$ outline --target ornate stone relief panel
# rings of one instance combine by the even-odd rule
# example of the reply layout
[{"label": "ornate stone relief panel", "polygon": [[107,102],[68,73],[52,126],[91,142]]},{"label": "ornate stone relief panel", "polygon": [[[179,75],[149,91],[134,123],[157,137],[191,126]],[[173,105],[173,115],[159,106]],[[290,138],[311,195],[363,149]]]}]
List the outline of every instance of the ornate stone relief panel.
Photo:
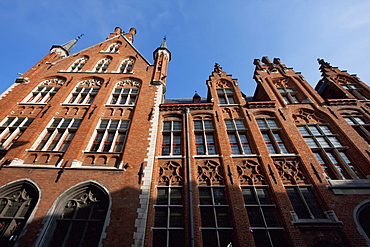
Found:
[{"label": "ornate stone relief panel", "polygon": [[173,186],[174,185],[182,185],[183,178],[182,177],[182,166],[176,162],[170,161],[160,166],[160,168],[158,182],[159,185]]},{"label": "ornate stone relief panel", "polygon": [[221,165],[213,161],[207,160],[202,164],[198,165],[198,177],[197,179],[199,184],[204,185],[218,185],[223,184],[224,179],[222,175],[221,174]]},{"label": "ornate stone relief panel", "polygon": [[322,122],[322,119],[317,116],[316,115],[315,113],[307,111],[308,110],[301,110],[297,113],[293,114],[293,118],[295,122],[295,124],[318,124]]},{"label": "ornate stone relief panel", "polygon": [[306,182],[306,178],[302,171],[300,169],[300,164],[299,160],[295,159],[291,160],[287,159],[279,159],[281,160],[276,160],[275,159],[274,164],[277,169],[282,180],[284,184],[305,184]]},{"label": "ornate stone relief panel", "polygon": [[238,177],[239,181],[241,185],[258,185],[265,184],[265,179],[263,175],[261,174],[261,170],[260,166],[257,162],[250,160],[246,160],[241,163],[237,165]]}]

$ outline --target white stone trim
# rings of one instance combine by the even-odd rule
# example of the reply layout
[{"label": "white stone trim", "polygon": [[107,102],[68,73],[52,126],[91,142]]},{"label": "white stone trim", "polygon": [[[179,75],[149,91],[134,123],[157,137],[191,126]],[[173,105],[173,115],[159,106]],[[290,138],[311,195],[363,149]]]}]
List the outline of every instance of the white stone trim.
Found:
[{"label": "white stone trim", "polygon": [[155,157],[155,148],[158,129],[159,111],[159,106],[161,102],[163,95],[163,85],[157,85],[157,91],[155,94],[153,111],[152,113],[153,115],[150,121],[151,122],[151,126],[149,130],[149,145],[148,149],[147,158],[143,160],[147,163],[143,171],[143,176],[142,180],[141,193],[139,197],[140,203],[140,208],[137,209],[138,216],[135,222],[135,226],[137,229],[133,236],[134,240],[132,247],[142,247],[144,244],[146,225],[150,194],[152,176],[153,172],[153,168]]}]

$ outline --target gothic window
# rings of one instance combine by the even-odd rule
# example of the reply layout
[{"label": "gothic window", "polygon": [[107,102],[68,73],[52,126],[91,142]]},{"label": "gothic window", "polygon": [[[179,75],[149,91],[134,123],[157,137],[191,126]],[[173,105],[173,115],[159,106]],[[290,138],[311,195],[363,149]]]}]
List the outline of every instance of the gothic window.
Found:
[{"label": "gothic window", "polygon": [[259,118],[258,120],[257,118],[257,123],[262,133],[265,143],[267,146],[271,154],[285,154],[289,152],[286,148],[282,138],[281,137],[281,129],[278,127],[274,118]]},{"label": "gothic window", "polygon": [[312,191],[310,186],[286,186],[286,191],[288,195],[294,210],[295,215],[300,219],[322,219],[326,218],[323,212]]},{"label": "gothic window", "polygon": [[109,205],[109,198],[105,191],[93,184],[89,184],[72,192],[68,192],[58,203],[52,219],[43,240],[42,246],[91,246],[101,246],[101,237]]},{"label": "gothic window", "polygon": [[197,155],[211,155],[216,154],[216,150],[214,136],[214,132],[213,123],[211,119],[209,118],[204,118],[202,119],[195,119],[194,122],[194,128],[196,143],[196,147]]},{"label": "gothic window", "polygon": [[223,186],[198,186],[199,192],[200,204],[199,206],[201,214],[201,228],[203,240],[203,246],[208,247],[226,246],[233,242],[233,228],[231,222],[229,210],[229,206],[227,202]]},{"label": "gothic window", "polygon": [[366,240],[369,247],[370,245],[370,227],[369,223],[370,215],[370,201],[368,200],[366,201],[361,203],[357,206],[356,207],[354,212],[354,216],[357,227],[357,228],[361,234]]},{"label": "gothic window", "polygon": [[54,118],[47,128],[46,132],[43,136],[36,149],[42,151],[58,151],[62,152],[66,151],[72,140],[82,120],[81,119],[63,118]]},{"label": "gothic window", "polygon": [[155,217],[153,231],[153,247],[174,246],[184,246],[184,232],[183,211],[182,190],[182,186],[157,186],[157,198],[155,206],[154,204],[155,213]]},{"label": "gothic window", "polygon": [[100,60],[99,60],[95,67],[94,72],[100,73],[104,73],[106,72],[109,65],[111,61],[112,60],[108,57],[104,58]]},{"label": "gothic window", "polygon": [[113,92],[110,104],[115,105],[135,105],[139,89],[137,88],[130,88],[116,87]]},{"label": "gothic window", "polygon": [[125,59],[121,64],[119,70],[120,73],[132,73],[134,62],[135,62],[134,59],[130,58],[129,59]]},{"label": "gothic window", "polygon": [[78,59],[72,64],[68,70],[70,72],[81,72],[82,67],[85,65],[89,58],[86,56],[83,57]]},{"label": "gothic window", "polygon": [[31,94],[27,96],[23,102],[28,103],[40,104],[44,104],[48,103],[51,99],[56,93],[60,88],[60,86],[54,86],[40,85],[42,86],[38,86]]},{"label": "gothic window", "polygon": [[323,124],[315,124],[313,125],[299,125],[298,128],[304,139],[315,155],[317,159],[321,165],[327,176],[331,179],[347,179],[362,178],[361,174],[347,156],[345,152],[347,148],[341,144],[337,137],[337,135],[333,134],[329,127]]},{"label": "gothic window", "polygon": [[216,90],[218,91],[217,92],[220,104],[235,104],[234,99],[234,93],[232,89],[230,88],[220,88]]},{"label": "gothic window", "polygon": [[281,94],[286,104],[300,103],[296,96],[297,92],[292,89],[294,88],[288,87],[281,87],[277,89]]},{"label": "gothic window", "polygon": [[368,98],[364,93],[362,88],[357,85],[359,84],[353,83],[348,83],[344,84],[341,84],[343,88],[347,90],[353,94],[357,99],[362,100],[368,100]]},{"label": "gothic window", "polygon": [[72,93],[67,99],[67,104],[91,104],[95,98],[95,97],[98,92],[100,88],[99,87],[91,86],[85,86],[81,85],[77,87],[76,87]]},{"label": "gothic window", "polygon": [[26,129],[31,123],[34,119],[35,118],[19,117],[7,117],[7,118],[3,120],[1,125],[0,128],[0,149],[9,149],[18,139],[23,133]]},{"label": "gothic window", "polygon": [[24,182],[2,188],[0,192],[0,246],[14,246],[19,238],[22,231],[25,226],[27,221],[34,209],[38,201],[39,196],[36,190],[32,185],[27,182]]},{"label": "gothic window", "polygon": [[225,122],[228,135],[233,155],[234,154],[250,154],[252,153],[247,137],[246,129],[244,123],[242,119],[225,119]]},{"label": "gothic window", "polygon": [[108,48],[106,52],[115,53],[117,53],[121,45],[121,44],[120,42],[116,42],[116,43],[111,44]]},{"label": "gothic window", "polygon": [[118,119],[101,119],[95,134],[94,140],[89,151],[94,152],[122,152],[128,129],[130,120]]},{"label": "gothic window", "polygon": [[169,121],[164,121],[163,124],[163,128],[162,135],[163,133],[162,151],[162,155],[181,155],[181,136],[182,130],[181,121],[175,120],[171,120]]},{"label": "gothic window", "polygon": [[361,115],[345,115],[344,118],[347,122],[349,124],[355,129],[362,138],[370,144],[370,124],[367,124],[364,120]]},{"label": "gothic window", "polygon": [[255,244],[257,247],[274,246],[287,246],[287,242],[285,236],[284,229],[281,225],[278,219],[277,214],[276,207],[270,198],[268,191],[267,186],[242,186],[242,192],[246,209],[247,211],[250,224],[250,228],[254,238]]}]

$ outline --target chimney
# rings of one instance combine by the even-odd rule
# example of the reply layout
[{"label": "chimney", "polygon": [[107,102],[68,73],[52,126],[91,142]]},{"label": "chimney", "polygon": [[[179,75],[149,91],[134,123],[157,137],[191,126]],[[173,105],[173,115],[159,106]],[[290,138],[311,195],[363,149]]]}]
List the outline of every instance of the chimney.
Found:
[{"label": "chimney", "polygon": [[136,29],[132,27],[129,31],[129,33],[126,33],[125,36],[132,44],[134,40],[134,38],[135,34],[136,36],[137,31]]}]

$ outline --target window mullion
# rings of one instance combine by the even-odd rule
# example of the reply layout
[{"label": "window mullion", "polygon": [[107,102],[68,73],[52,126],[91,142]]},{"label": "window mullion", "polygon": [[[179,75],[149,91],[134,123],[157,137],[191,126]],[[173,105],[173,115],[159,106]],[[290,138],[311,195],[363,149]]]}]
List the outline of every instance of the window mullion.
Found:
[{"label": "window mullion", "polygon": [[305,207],[310,216],[311,219],[315,219],[315,218],[310,209],[308,204],[307,204],[306,200],[303,195],[301,191],[299,186],[295,186],[295,188],[298,192],[298,194],[300,197],[303,203],[303,204]]},{"label": "window mullion", "polygon": [[104,132],[100,145],[97,151],[98,152],[102,152],[103,148],[104,148],[105,142],[109,133],[108,132],[106,128],[104,131]]}]

